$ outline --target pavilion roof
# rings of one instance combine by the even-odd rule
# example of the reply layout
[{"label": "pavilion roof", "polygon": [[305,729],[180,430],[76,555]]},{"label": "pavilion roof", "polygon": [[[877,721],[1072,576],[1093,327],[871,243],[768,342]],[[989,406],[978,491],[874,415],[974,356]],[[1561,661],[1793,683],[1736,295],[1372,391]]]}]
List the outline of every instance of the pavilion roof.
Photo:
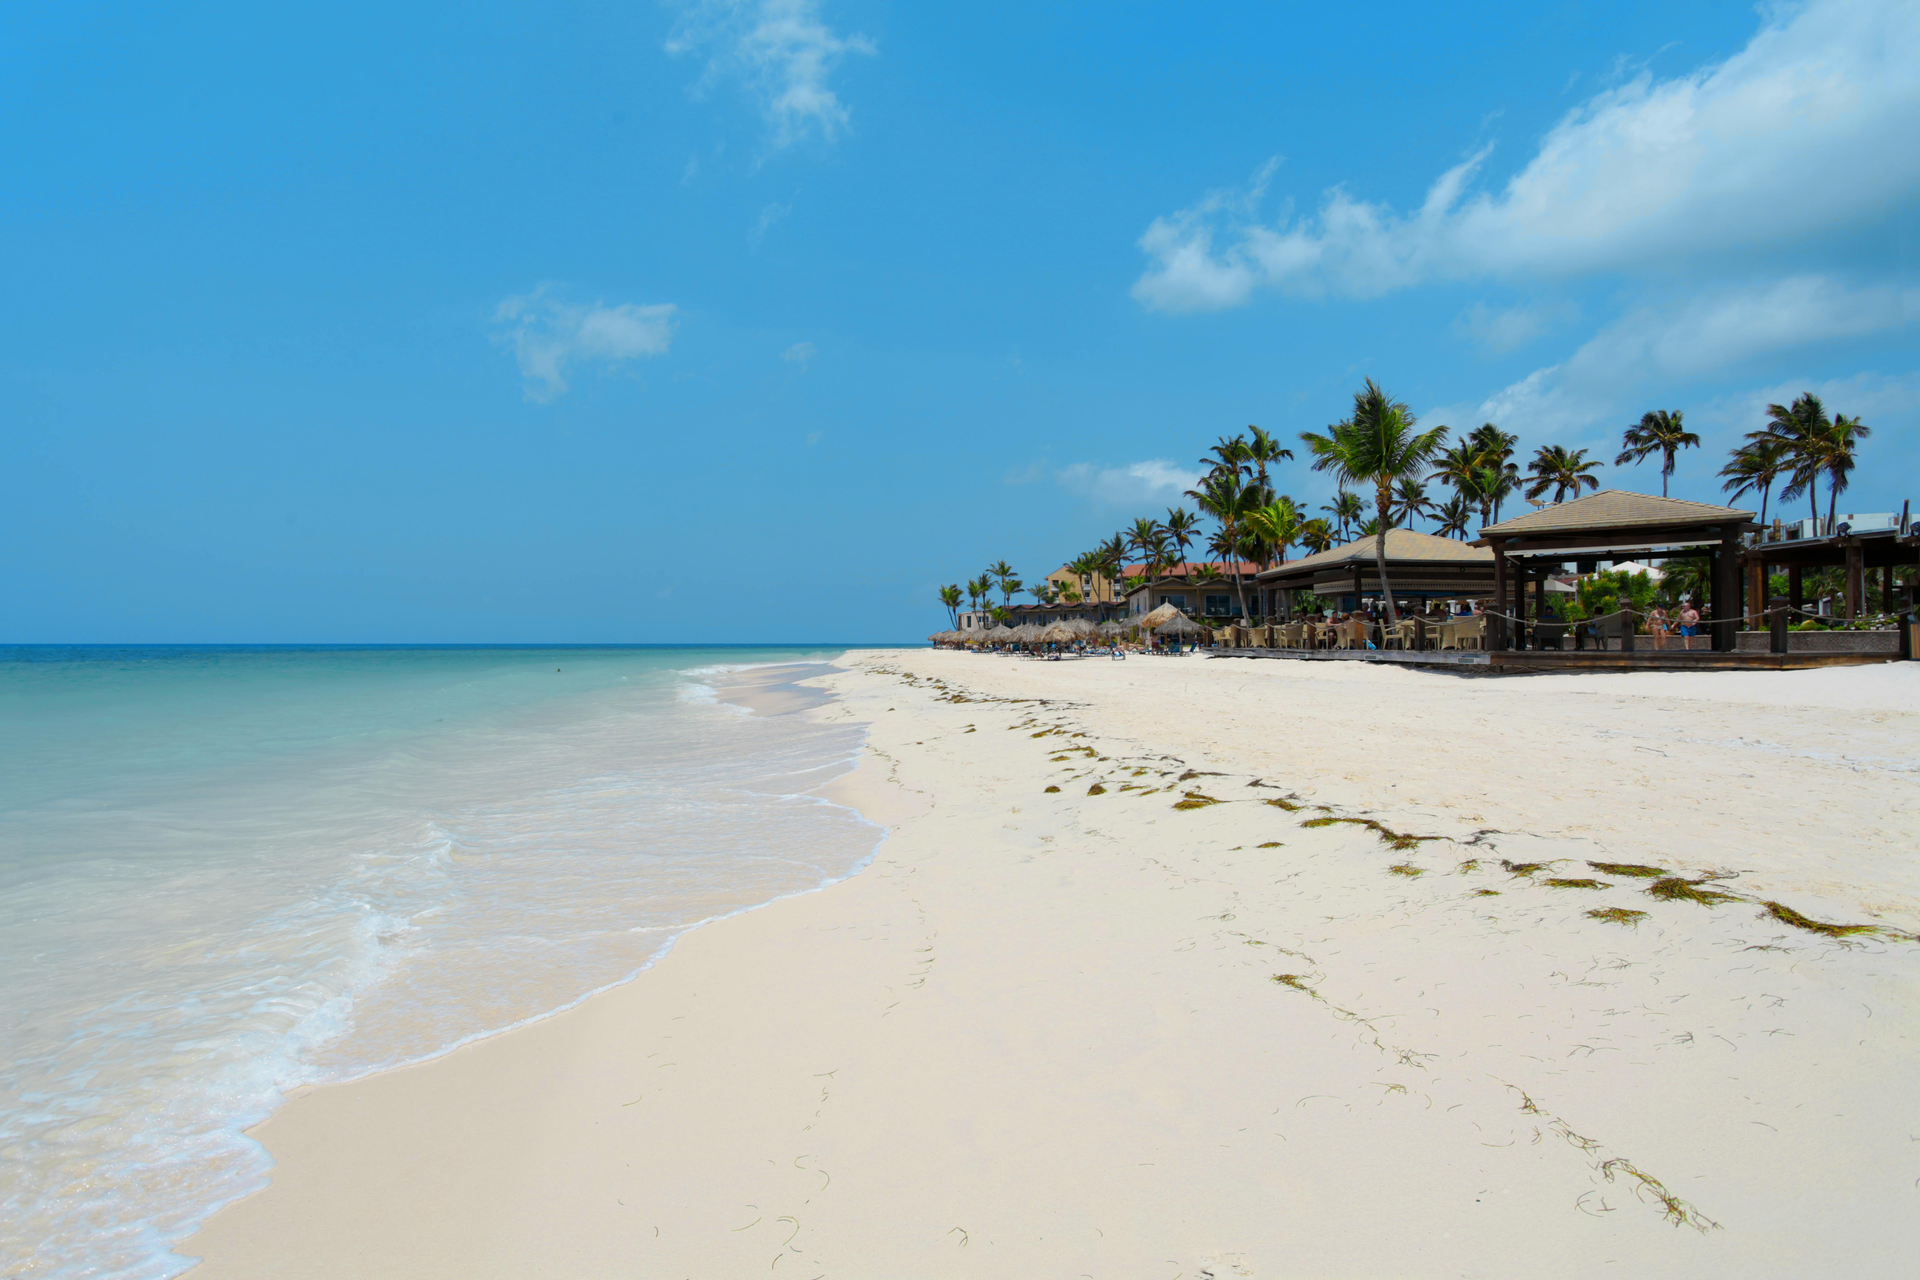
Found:
[{"label": "pavilion roof", "polygon": [[1604,529],[1722,524],[1737,520],[1750,521],[1755,513],[1747,510],[1617,490],[1606,490],[1553,506],[1546,507],[1483,529],[1476,545],[1490,537],[1526,536],[1583,533]]},{"label": "pavilion roof", "polygon": [[[1385,556],[1389,563],[1484,564],[1491,568],[1493,556],[1489,549],[1408,529],[1394,528],[1386,532]],[[1347,544],[1276,565],[1259,576],[1268,577],[1330,570],[1356,561],[1371,565],[1375,560],[1375,537],[1368,535]]]}]

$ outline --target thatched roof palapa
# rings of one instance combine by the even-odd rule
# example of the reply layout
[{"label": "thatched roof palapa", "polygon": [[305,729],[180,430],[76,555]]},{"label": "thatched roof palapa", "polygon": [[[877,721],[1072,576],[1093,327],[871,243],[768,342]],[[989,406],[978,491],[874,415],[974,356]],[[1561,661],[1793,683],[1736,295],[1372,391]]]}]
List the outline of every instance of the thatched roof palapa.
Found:
[{"label": "thatched roof palapa", "polygon": [[1173,617],[1153,628],[1154,634],[1162,636],[1200,635],[1205,630],[1198,624],[1176,611]]},{"label": "thatched roof palapa", "polygon": [[1057,622],[1043,630],[1037,638],[1041,643],[1072,643],[1080,637],[1073,629],[1063,622]]},{"label": "thatched roof palapa", "polygon": [[1177,617],[1184,617],[1183,611],[1169,603],[1155,608],[1141,619],[1138,625],[1147,630],[1156,631],[1163,624]]}]

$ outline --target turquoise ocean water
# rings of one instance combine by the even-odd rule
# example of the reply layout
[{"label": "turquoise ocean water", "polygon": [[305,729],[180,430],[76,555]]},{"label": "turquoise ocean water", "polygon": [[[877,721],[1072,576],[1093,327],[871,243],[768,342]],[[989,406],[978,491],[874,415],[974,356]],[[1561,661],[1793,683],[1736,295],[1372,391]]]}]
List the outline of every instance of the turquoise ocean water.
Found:
[{"label": "turquoise ocean water", "polygon": [[840,650],[645,648],[31,648],[0,648],[0,1089],[0,1273],[12,1277],[160,1277],[188,1266],[171,1248],[218,1204],[263,1185],[270,1162],[240,1131],[268,1114],[288,1089],[402,1064],[556,1010],[634,974],[688,926],[846,877],[872,854],[880,830],[813,791],[851,765],[860,734],[793,715],[756,716],[715,699],[709,680],[727,667],[824,661]]}]

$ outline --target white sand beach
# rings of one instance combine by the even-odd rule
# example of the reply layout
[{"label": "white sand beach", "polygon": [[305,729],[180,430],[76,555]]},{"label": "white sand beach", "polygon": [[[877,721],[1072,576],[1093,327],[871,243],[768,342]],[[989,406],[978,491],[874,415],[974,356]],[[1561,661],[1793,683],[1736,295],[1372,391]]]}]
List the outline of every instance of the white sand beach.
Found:
[{"label": "white sand beach", "polygon": [[[1910,1276],[1920,1239],[1920,983],[1920,664],[1800,672],[1471,677],[1353,664],[1187,658],[1040,662],[954,652],[860,651],[842,658],[825,707],[763,709],[866,723],[868,750],[834,794],[891,829],[870,867],[840,884],[698,929],[644,975],[567,1012],[415,1066],[300,1095],[255,1132],[278,1162],[270,1189],[225,1208],[186,1246],[195,1279],[586,1277],[1163,1277]],[[1837,937],[1808,923],[1866,927]]]}]

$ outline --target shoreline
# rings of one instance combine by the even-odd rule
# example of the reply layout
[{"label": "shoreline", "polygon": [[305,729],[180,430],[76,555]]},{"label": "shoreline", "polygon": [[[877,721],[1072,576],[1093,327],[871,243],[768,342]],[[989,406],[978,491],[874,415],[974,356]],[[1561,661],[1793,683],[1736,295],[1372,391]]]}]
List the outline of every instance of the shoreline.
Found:
[{"label": "shoreline", "polygon": [[[1748,839],[1738,807],[1783,784],[1819,788],[1907,773],[1920,740],[1915,684],[1696,689],[1621,676],[1536,678],[1489,709],[1477,689],[1332,672],[1312,680],[1251,680],[1240,663],[1037,664],[926,651],[857,651],[817,680],[840,697],[807,713],[868,724],[860,763],[822,790],[889,830],[863,873],[689,931],[641,977],[552,1016],[425,1063],[301,1094],[255,1132],[277,1159],[272,1188],[226,1208],[180,1248],[198,1276],[713,1275],[802,1266],[816,1274],[1531,1274],[1551,1254],[1557,1274],[1725,1270],[1784,1276],[1843,1259],[1864,1274],[1897,1274],[1912,1177],[1897,1063],[1914,1028],[1913,945],[1883,933],[1833,941],[1756,916],[1748,906],[1644,902],[1643,880],[1586,890],[1502,868],[1552,857],[1695,871]],[[1716,884],[1754,903],[1772,893],[1808,917],[1910,931],[1920,920],[1920,868],[1899,838],[1915,814],[1906,799],[1811,830],[1803,848]],[[1525,783],[1594,752],[1632,752],[1649,708],[1689,729],[1666,737],[1690,779],[1708,758],[1735,793],[1692,808],[1702,860],[1660,857],[1569,775],[1545,808]],[[1421,720],[1427,699],[1467,746],[1490,714],[1539,758],[1506,784],[1460,794],[1462,750],[1363,776],[1373,745],[1329,737],[1321,706]],[[1712,737],[1730,704],[1748,725],[1813,733],[1821,704],[1877,707],[1879,765],[1817,762]],[[1634,928],[1584,918],[1601,904],[1648,912]],[[1657,807],[1675,796],[1671,772],[1634,779]],[[1812,1089],[1838,1119],[1794,1124]],[[1299,743],[1271,725],[1288,707],[1312,729]],[[1532,804],[1535,832],[1487,831]],[[1819,1044],[1853,1044],[1839,1063],[1819,1061]],[[1794,1186],[1796,1168],[1849,1171]],[[1597,731],[1571,752],[1563,736],[1580,724]]]}]

